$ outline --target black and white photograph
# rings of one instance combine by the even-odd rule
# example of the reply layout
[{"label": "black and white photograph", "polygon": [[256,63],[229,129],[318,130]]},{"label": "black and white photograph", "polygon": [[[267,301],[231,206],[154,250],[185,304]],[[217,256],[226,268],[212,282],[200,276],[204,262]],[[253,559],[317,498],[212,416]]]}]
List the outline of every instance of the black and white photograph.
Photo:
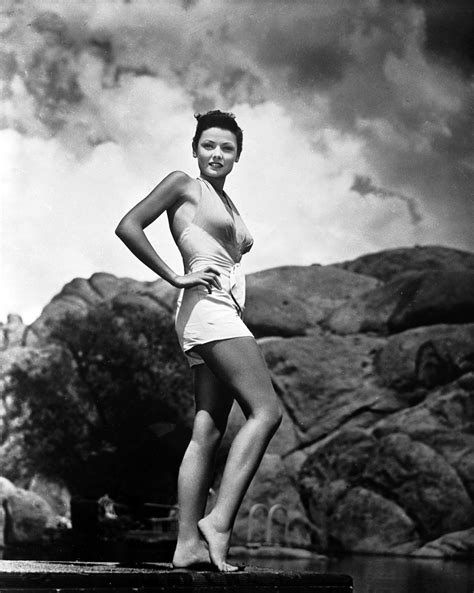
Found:
[{"label": "black and white photograph", "polygon": [[0,591],[203,592],[474,593],[474,4],[461,0],[0,0]]}]

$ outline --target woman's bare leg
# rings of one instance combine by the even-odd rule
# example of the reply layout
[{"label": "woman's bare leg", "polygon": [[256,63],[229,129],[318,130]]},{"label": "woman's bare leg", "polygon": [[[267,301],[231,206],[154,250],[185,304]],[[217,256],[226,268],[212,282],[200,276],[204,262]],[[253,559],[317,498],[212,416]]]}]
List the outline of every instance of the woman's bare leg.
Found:
[{"label": "woman's bare leg", "polygon": [[219,570],[226,570],[226,559],[232,530],[237,513],[243,498],[265,452],[267,445],[281,422],[281,411],[265,362],[258,346],[253,338],[235,338],[205,344],[196,348],[214,374],[224,383],[229,385],[247,420],[234,439],[227,460],[215,506],[207,516],[198,522],[199,529],[208,543],[210,558]]},{"label": "woman's bare leg", "polygon": [[188,567],[197,563],[210,562],[209,551],[199,532],[197,524],[204,514],[208,492],[212,482],[216,452],[225,430],[233,399],[228,387],[224,386],[205,365],[198,365],[194,371],[194,379],[196,410],[192,437],[181,463],[178,479],[179,526],[177,544],[172,563],[176,567]]}]

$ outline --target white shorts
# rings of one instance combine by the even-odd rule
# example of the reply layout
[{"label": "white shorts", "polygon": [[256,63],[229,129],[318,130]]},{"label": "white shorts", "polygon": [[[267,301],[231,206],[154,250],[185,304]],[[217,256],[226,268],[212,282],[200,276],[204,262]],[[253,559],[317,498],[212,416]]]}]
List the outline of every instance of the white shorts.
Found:
[{"label": "white shorts", "polygon": [[201,285],[182,290],[179,296],[175,320],[175,327],[180,345],[191,367],[205,362],[198,353],[193,350],[195,346],[214,341],[238,337],[253,337],[253,335],[242,320],[242,315],[245,302],[245,278],[238,263],[230,269],[222,270],[220,277],[222,289],[212,288],[210,294],[206,287]]}]

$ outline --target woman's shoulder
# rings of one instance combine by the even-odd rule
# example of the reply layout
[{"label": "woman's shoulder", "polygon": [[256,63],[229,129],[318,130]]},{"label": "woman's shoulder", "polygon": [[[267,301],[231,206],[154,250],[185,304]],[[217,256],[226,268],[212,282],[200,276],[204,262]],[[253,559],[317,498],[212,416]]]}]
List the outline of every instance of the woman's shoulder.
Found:
[{"label": "woman's shoulder", "polygon": [[198,185],[198,181],[192,177],[188,174],[181,170],[175,170],[170,173],[165,177],[163,181],[172,186],[176,191],[182,195],[187,193],[190,191],[192,192],[194,188]]},{"label": "woman's shoulder", "polygon": [[165,177],[165,179],[169,179],[178,182],[186,182],[192,179],[189,174],[181,170],[175,170],[171,172]]}]

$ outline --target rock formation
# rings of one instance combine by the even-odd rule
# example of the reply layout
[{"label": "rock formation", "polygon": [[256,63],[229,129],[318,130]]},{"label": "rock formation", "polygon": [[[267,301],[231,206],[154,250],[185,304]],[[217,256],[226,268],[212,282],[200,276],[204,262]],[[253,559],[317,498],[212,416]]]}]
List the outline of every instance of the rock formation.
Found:
[{"label": "rock formation", "polygon": [[[474,513],[474,255],[441,247],[417,247],[380,252],[332,266],[286,266],[249,275],[246,320],[261,345],[284,410],[284,419],[245,498],[235,529],[234,543],[246,542],[249,510],[256,504],[282,504],[294,529],[293,544],[315,545],[319,551],[337,550],[452,557],[474,553],[472,529]],[[27,331],[19,350],[47,342],[49,328],[67,310],[83,311],[103,299],[122,299],[172,313],[177,292],[162,281],[143,283],[97,273],[88,280],[76,279],[64,287]],[[235,408],[231,415],[224,449],[242,422],[242,414]],[[0,363],[5,365],[8,349],[0,354]],[[276,531],[284,519],[275,515]]]},{"label": "rock formation", "polygon": [[[474,255],[436,246],[383,252],[334,266],[275,269],[250,276],[247,320],[259,339],[286,413],[284,424],[275,437],[268,455],[269,462],[277,452],[272,483],[268,464],[262,477],[258,473],[244,502],[235,537],[245,540],[245,519],[254,503],[282,502],[297,515],[303,509],[310,522],[308,532],[317,549],[455,557],[472,555],[474,448]],[[252,291],[256,285],[267,306],[253,307]],[[273,292],[277,295],[271,324],[268,320]],[[290,483],[285,489],[280,458]],[[262,489],[262,484],[274,483],[274,488]],[[296,487],[299,497],[291,494]]]},{"label": "rock formation", "polygon": [[364,274],[386,282],[403,272],[410,271],[429,271],[433,270],[446,271],[474,271],[474,254],[450,248],[438,246],[416,246],[412,248],[399,248],[365,255],[351,261],[335,264],[338,267],[359,274]]},{"label": "rock formation", "polygon": [[[70,526],[67,517],[57,513],[45,499],[31,489],[27,490],[17,487],[4,477],[0,477],[0,546],[7,544],[14,544],[37,543],[45,540],[48,529],[64,528]],[[50,484],[52,491],[58,487],[55,483]],[[36,478],[44,484],[45,479]]]},{"label": "rock formation", "polygon": [[0,351],[17,346],[22,346],[25,342],[25,335],[27,332],[28,327],[24,324],[21,316],[16,314],[9,314],[6,323],[0,323]]},{"label": "rock formation", "polygon": [[46,306],[39,317],[29,328],[26,343],[46,341],[50,329],[56,321],[67,313],[85,314],[91,307],[104,301],[116,300],[133,304],[146,306],[152,309],[172,313],[175,301],[177,297],[177,291],[167,283],[162,281],[152,282],[142,282],[127,278],[117,278],[111,274],[103,273],[95,273],[88,279],[77,278],[65,285],[59,294],[54,297]]}]

